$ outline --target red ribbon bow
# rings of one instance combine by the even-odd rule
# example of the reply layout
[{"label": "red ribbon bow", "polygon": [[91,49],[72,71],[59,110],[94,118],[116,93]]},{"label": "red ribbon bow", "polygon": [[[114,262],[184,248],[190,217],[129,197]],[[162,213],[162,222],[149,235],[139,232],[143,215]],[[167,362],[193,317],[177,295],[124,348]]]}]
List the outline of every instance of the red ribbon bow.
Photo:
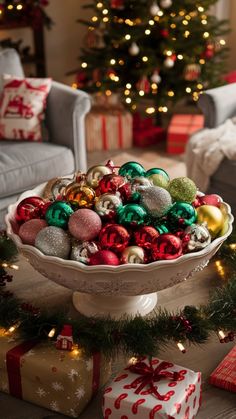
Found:
[{"label": "red ribbon bow", "polygon": [[127,389],[133,388],[131,389],[136,389],[134,394],[140,394],[144,387],[149,386],[148,392],[153,395],[159,400],[166,400],[170,398],[172,394],[168,394],[162,395],[158,392],[154,383],[166,378],[174,381],[178,381],[182,379],[180,372],[170,372],[165,370],[173,366],[173,364],[164,361],[155,367],[151,363],[148,365],[142,361],[128,367],[129,370],[133,373],[141,375],[137,378],[130,384],[123,387]]}]

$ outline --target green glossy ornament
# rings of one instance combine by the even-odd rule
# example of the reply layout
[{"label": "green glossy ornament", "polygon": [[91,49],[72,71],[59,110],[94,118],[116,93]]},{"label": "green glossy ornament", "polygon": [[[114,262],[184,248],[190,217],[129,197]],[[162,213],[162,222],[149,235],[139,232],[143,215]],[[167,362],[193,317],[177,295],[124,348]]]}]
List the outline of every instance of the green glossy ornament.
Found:
[{"label": "green glossy ornament", "polygon": [[140,177],[141,176],[145,176],[145,170],[143,166],[137,162],[130,161],[122,165],[119,170],[119,175],[130,178]]},{"label": "green glossy ornament", "polygon": [[[170,180],[168,173],[163,169],[159,168],[152,168],[150,169],[146,172],[145,177],[149,177],[148,178],[153,175],[156,174],[163,176],[167,181],[171,181]],[[162,185],[158,185],[156,186],[160,186]]]},{"label": "green glossy ornament", "polygon": [[174,179],[170,181],[168,188],[168,190],[172,197],[174,201],[181,201],[189,203],[193,202],[196,196],[197,190],[197,188],[195,184],[190,178],[186,177],[180,177]]},{"label": "green glossy ornament", "polygon": [[162,221],[164,222],[157,222],[155,223],[154,221],[153,225],[155,228],[159,233],[159,234],[163,234],[171,232],[170,231],[170,230],[166,222]]},{"label": "green glossy ornament", "polygon": [[174,228],[183,228],[187,226],[191,225],[196,222],[197,217],[197,213],[194,207],[188,203],[184,202],[176,202],[171,208],[168,213],[167,216],[167,222]]},{"label": "green glossy ornament", "polygon": [[145,224],[147,222],[148,216],[146,209],[139,205],[134,203],[130,203],[122,207],[119,207],[117,212],[119,225],[120,224],[127,226],[131,225],[132,226],[137,226]]},{"label": "green glossy ornament", "polygon": [[74,212],[70,205],[68,203],[61,201],[54,201],[48,208],[45,215],[45,218],[49,226],[53,226],[58,227],[65,229],[66,229],[68,224],[69,218],[73,213]]}]

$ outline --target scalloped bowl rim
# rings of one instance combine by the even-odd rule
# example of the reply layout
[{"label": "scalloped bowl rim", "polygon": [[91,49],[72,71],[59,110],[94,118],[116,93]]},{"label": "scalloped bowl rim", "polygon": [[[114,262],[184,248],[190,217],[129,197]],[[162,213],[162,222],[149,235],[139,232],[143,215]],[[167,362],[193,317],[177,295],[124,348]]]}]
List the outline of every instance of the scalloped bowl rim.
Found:
[{"label": "scalloped bowl rim", "polygon": [[[131,263],[123,265],[114,266],[110,265],[99,265],[91,266],[75,261],[68,259],[63,259],[58,257],[45,255],[38,249],[34,246],[23,244],[19,236],[13,232],[11,224],[12,215],[15,211],[18,204],[21,200],[28,196],[34,196],[36,188],[43,187],[47,183],[43,183],[35,187],[33,190],[28,190],[21,194],[18,200],[14,204],[9,205],[7,215],[5,216],[5,220],[7,227],[7,233],[13,240],[19,249],[29,254],[31,253],[39,259],[43,259],[47,262],[57,263],[60,267],[61,264],[64,267],[75,268],[79,271],[101,273],[103,272],[118,273],[130,271],[152,271],[164,266],[176,265],[176,266],[189,259],[200,259],[204,256],[209,254],[213,250],[231,234],[232,230],[232,226],[234,218],[231,212],[230,206],[221,199],[227,210],[228,222],[228,228],[225,234],[215,239],[206,247],[200,251],[188,253],[179,257],[180,258],[169,260],[161,260],[152,262],[148,264],[139,264]],[[34,194],[30,194],[31,191]]]}]

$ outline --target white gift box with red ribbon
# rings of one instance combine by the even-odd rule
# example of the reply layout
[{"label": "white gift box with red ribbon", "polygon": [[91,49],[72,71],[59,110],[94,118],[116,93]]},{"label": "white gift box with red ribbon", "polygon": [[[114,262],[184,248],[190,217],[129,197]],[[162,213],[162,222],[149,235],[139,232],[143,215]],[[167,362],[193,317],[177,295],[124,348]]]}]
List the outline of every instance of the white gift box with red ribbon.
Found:
[{"label": "white gift box with red ribbon", "polygon": [[151,361],[145,357],[124,369],[112,382],[110,386],[105,389],[103,403],[103,415],[104,419],[160,419],[193,419],[196,415],[199,409],[201,402],[201,373],[190,370],[177,365],[154,358]]}]

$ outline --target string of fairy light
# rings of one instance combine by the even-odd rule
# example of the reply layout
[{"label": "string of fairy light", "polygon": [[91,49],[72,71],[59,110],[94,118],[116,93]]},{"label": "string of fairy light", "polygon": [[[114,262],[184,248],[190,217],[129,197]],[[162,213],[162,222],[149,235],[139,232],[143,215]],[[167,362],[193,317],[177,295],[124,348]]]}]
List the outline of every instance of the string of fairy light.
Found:
[{"label": "string of fairy light", "polygon": [[[177,26],[174,20],[177,16],[180,18],[180,25],[186,28],[183,32],[183,39],[189,38],[195,34],[191,32],[190,24],[193,19],[199,18],[203,27],[202,37],[205,41],[211,38],[210,32],[206,29],[208,22],[208,17],[203,6],[196,3],[196,9],[189,12],[183,9],[178,12],[173,12],[169,13],[168,10],[164,11],[159,7],[156,1],[150,6],[150,18],[146,21],[139,17],[134,19],[118,17],[110,13],[109,7],[102,2],[98,1],[96,5],[97,13],[91,17],[91,24],[87,29],[92,32],[102,24],[105,25],[112,21],[117,24],[126,25],[127,30],[123,37],[119,42],[115,41],[113,46],[116,51],[122,43],[128,43],[128,50],[130,55],[137,55],[140,63],[149,63],[149,58],[148,54],[142,54],[138,45],[138,40],[132,32],[132,28],[136,26],[143,26],[143,35],[149,37],[165,17],[166,13],[171,17],[169,27],[165,29],[175,31]],[[134,112],[137,106],[135,99],[135,93],[144,99],[151,96],[142,88],[137,88],[130,79],[125,86],[121,88],[124,101]],[[173,49],[164,49],[163,54],[164,66],[171,68],[176,60],[182,61],[188,63],[188,57],[186,52],[182,51],[176,51]],[[166,93],[166,103],[161,106],[149,106],[145,109],[147,114],[152,114],[156,112],[168,113],[168,101],[174,98],[176,93],[173,89],[169,89]],[[191,84],[185,87],[185,92],[190,95],[194,101],[198,101],[200,95],[204,88],[203,82],[196,80],[196,85]],[[157,95],[160,82],[158,72],[154,67],[153,74],[150,78],[150,91],[151,95]],[[124,57],[109,57],[107,60],[107,66],[115,69],[125,65],[125,61]],[[120,79],[116,72],[111,70],[108,76],[114,84],[114,90],[117,90],[115,85],[119,83]],[[207,63],[204,57],[200,57],[197,63],[201,68]],[[225,39],[219,39],[218,44],[219,48],[226,45]],[[106,96],[112,96],[112,90],[108,87],[105,91]],[[85,60],[81,64],[81,69],[85,69],[89,66]],[[98,89],[102,87],[102,81],[96,81],[95,85]],[[176,39],[173,33],[171,39],[174,43]],[[76,82],[72,86],[76,88]],[[142,38],[139,34],[138,38]]]}]

